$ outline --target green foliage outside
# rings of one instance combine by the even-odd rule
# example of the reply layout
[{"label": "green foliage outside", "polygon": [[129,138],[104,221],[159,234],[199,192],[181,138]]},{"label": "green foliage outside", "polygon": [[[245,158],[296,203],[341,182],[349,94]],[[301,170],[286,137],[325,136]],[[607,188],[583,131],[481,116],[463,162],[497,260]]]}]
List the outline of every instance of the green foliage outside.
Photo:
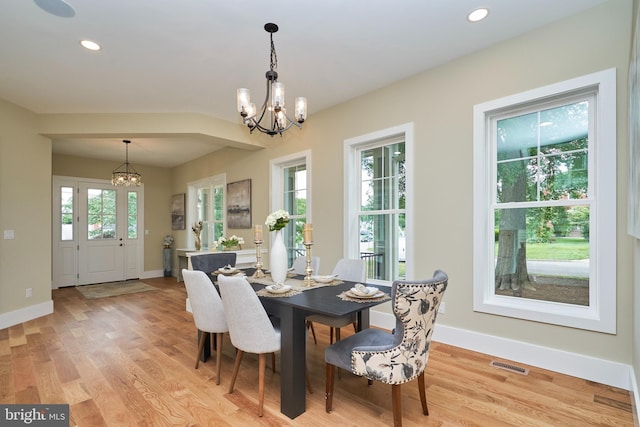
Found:
[{"label": "green foliage outside", "polygon": [[[589,241],[579,237],[575,238],[567,237],[561,237],[552,242],[542,243],[527,243],[526,248],[527,260],[580,260],[589,258]],[[496,244],[495,253],[497,253],[497,242]]]}]

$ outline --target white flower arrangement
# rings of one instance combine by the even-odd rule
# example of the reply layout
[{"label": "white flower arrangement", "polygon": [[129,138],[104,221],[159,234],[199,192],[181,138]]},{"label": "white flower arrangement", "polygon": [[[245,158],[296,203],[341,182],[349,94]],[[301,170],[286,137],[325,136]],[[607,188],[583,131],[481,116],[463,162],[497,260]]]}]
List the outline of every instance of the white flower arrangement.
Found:
[{"label": "white flower arrangement", "polygon": [[234,247],[240,247],[245,243],[243,238],[235,235],[230,236],[232,237],[226,237],[222,236],[215,242],[214,242],[216,249],[218,246],[222,246],[227,249]]},{"label": "white flower arrangement", "polygon": [[280,230],[286,226],[290,219],[289,214],[287,211],[280,209],[268,215],[264,224],[269,227],[269,231],[273,231]]},{"label": "white flower arrangement", "polygon": [[173,236],[170,235],[166,235],[163,240],[163,245],[166,247],[171,247],[172,243],[173,245],[174,240]]}]

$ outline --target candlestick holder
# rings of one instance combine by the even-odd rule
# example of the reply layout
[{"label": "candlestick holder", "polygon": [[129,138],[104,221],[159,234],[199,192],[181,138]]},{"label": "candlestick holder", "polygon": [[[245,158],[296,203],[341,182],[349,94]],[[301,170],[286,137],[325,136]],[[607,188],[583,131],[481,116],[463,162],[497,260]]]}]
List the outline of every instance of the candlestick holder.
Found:
[{"label": "candlestick holder", "polygon": [[303,286],[307,287],[311,287],[315,284],[311,277],[313,270],[311,266],[311,247],[313,244],[312,240],[311,242],[302,242],[306,248],[306,258],[305,277],[303,280]]},{"label": "candlestick holder", "polygon": [[261,258],[261,246],[263,242],[263,240],[255,240],[254,243],[255,243],[256,251],[256,260],[255,271],[251,277],[255,279],[264,278],[265,274],[262,269],[263,263],[262,265]]}]

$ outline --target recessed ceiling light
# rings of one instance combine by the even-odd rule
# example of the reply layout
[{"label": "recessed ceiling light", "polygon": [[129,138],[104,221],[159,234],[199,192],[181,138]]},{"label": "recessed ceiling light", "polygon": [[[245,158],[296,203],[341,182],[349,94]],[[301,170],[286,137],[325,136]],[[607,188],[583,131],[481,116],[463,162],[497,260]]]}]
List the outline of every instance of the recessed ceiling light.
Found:
[{"label": "recessed ceiling light", "polygon": [[88,40],[81,40],[80,43],[82,46],[89,50],[96,51],[97,51],[101,50],[101,46],[98,44],[92,41]]},{"label": "recessed ceiling light", "polygon": [[479,8],[474,10],[468,14],[467,19],[471,22],[477,22],[487,17],[488,13],[489,13],[488,9],[484,8]]}]

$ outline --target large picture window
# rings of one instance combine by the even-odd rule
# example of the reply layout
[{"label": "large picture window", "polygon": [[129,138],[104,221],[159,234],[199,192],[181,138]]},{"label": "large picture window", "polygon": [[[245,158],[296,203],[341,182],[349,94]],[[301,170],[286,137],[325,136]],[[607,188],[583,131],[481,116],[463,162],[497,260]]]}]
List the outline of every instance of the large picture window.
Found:
[{"label": "large picture window", "polygon": [[474,230],[474,309],[480,311],[608,332],[615,332],[615,71],[607,71],[481,105],[475,107]]}]

